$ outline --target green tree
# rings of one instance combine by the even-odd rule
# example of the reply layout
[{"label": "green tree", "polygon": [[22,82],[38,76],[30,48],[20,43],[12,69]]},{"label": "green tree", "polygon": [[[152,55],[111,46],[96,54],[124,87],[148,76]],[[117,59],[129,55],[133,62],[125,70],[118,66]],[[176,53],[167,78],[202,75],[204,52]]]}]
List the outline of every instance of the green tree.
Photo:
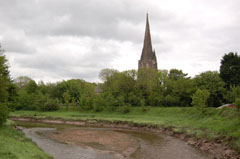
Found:
[{"label": "green tree", "polygon": [[131,105],[138,103],[138,98],[136,98],[136,84],[137,72],[134,70],[127,70],[129,71],[119,72],[114,72],[112,75],[108,76],[102,86],[103,90],[105,93],[105,95],[109,95],[111,98],[113,95],[114,101],[118,101],[117,103],[120,107],[120,105],[124,105],[124,103],[127,103]]},{"label": "green tree", "polygon": [[206,106],[207,108],[207,99],[209,98],[210,94],[208,90],[203,90],[199,89],[193,94],[192,99],[192,105],[201,110],[203,110]]},{"label": "green tree", "polygon": [[69,104],[71,97],[68,91],[63,93],[64,102],[66,106],[67,111],[69,108]]},{"label": "green tree", "polygon": [[54,99],[51,98],[47,99],[47,101],[41,108],[42,111],[55,111],[59,109],[59,103],[58,99]]},{"label": "green tree", "polygon": [[169,72],[169,76],[168,74],[169,78],[169,79],[176,80],[182,78],[186,78],[187,74],[182,72],[182,70],[175,69],[171,69]]},{"label": "green tree", "polygon": [[193,81],[190,77],[187,77],[187,74],[183,73],[182,70],[172,69],[171,69],[168,75],[168,79],[166,83],[166,92],[165,101],[165,105],[170,106],[189,106],[191,103],[191,97],[194,92],[196,89],[194,88]]},{"label": "green tree", "polygon": [[47,83],[45,84],[44,82],[40,81],[38,84],[38,88],[41,93],[45,95],[46,95],[48,94],[50,98],[55,98],[59,97],[57,95],[57,83]]},{"label": "green tree", "polygon": [[7,104],[1,103],[0,104],[0,127],[5,123],[8,117],[8,109],[6,105]]},{"label": "green tree", "polygon": [[10,77],[8,67],[7,60],[4,54],[4,50],[2,48],[0,44],[0,126],[5,122],[8,116],[8,109],[6,105],[7,101],[8,103],[9,93],[10,79]]},{"label": "green tree", "polygon": [[[143,100],[145,102],[152,106],[160,106],[164,105],[164,96],[166,95],[167,87],[166,85],[169,79],[168,78],[168,71],[166,70],[159,70],[155,72],[153,78],[148,81],[149,83],[149,93],[147,101]],[[144,89],[141,90],[144,91]],[[146,92],[145,94],[147,94]]]},{"label": "green tree", "polygon": [[107,80],[107,78],[113,75],[114,73],[119,72],[118,70],[107,68],[103,69],[102,69],[99,74],[99,79],[103,81],[103,82]]},{"label": "green tree", "polygon": [[221,61],[220,72],[220,77],[224,80],[228,87],[230,87],[230,85],[236,85],[240,86],[240,56],[236,53],[231,52],[229,53],[224,55]]},{"label": "green tree", "polygon": [[208,106],[215,106],[215,107],[219,106],[223,103],[224,97],[224,95],[226,91],[225,87],[225,83],[220,77],[218,72],[216,71],[208,71],[201,73],[202,74],[196,76],[194,79],[194,84],[197,89],[205,89],[209,91],[210,95],[209,99],[208,100]]},{"label": "green tree", "polygon": [[8,67],[7,60],[4,54],[4,48],[3,50],[0,44],[0,102],[7,102],[9,94],[8,90],[10,82],[10,77]]},{"label": "green tree", "polygon": [[30,80],[28,84],[26,86],[26,90],[28,94],[32,94],[37,92],[38,88],[38,86],[34,80]]},{"label": "green tree", "polygon": [[18,88],[23,89],[27,86],[30,81],[31,81],[33,80],[29,77],[25,76],[21,76],[17,77],[15,80],[14,78],[14,82]]},{"label": "green tree", "polygon": [[233,103],[237,106],[237,110],[240,111],[240,98],[236,98],[235,101],[235,103]]},{"label": "green tree", "polygon": [[236,98],[240,98],[240,86],[230,86],[230,90],[228,91],[227,92],[225,98],[227,101],[228,102],[233,103],[234,102]]}]

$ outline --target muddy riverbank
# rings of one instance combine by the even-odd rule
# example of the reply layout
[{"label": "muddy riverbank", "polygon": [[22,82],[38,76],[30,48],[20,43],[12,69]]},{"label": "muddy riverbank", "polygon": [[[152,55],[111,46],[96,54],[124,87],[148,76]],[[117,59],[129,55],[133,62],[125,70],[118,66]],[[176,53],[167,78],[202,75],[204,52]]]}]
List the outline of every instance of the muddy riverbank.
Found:
[{"label": "muddy riverbank", "polygon": [[[197,140],[193,138],[187,136],[183,134],[175,133],[168,129],[164,129],[160,128],[150,127],[146,125],[141,125],[123,122],[118,122],[112,123],[108,122],[86,121],[73,121],[51,120],[45,119],[23,118],[11,118],[14,120],[29,122],[30,121],[35,122],[39,122],[57,124],[68,124],[87,127],[91,126],[97,127],[126,130],[142,131],[146,132],[146,131],[154,133],[158,135],[163,135],[163,143],[164,143],[162,147],[148,147],[148,152],[142,148],[139,150],[137,146],[133,147],[138,144],[142,141],[131,136],[130,138],[122,134],[112,133],[106,133],[105,136],[109,138],[110,134],[120,135],[121,137],[125,138],[128,143],[121,143],[123,149],[115,150],[113,145],[109,145],[112,149],[108,150],[112,152],[119,155],[118,157],[124,157],[131,158],[129,157],[142,158],[146,158],[150,159],[149,156],[151,151],[156,152],[161,151],[161,153],[155,155],[159,156],[164,155],[160,158],[174,158],[178,159],[185,158],[183,159],[199,158],[203,159],[214,158],[212,156],[217,159],[225,158],[228,159],[235,159],[239,158],[238,154],[232,150],[221,144],[201,139]],[[93,132],[79,130],[71,130],[67,129],[63,131],[45,133],[44,137],[62,143],[75,145],[86,146],[95,149],[97,148],[91,145],[91,142],[84,145],[84,141],[79,141],[75,138],[71,138],[74,134],[78,134],[81,136],[90,137],[88,136],[92,134],[94,140],[99,142],[92,144],[92,145],[98,145],[98,151],[102,151],[106,152],[107,149],[101,149],[99,145],[106,145],[109,143],[102,138],[97,139],[96,136],[104,136],[104,134],[98,135],[99,131],[94,138]],[[129,150],[125,147],[126,145],[133,145]],[[201,150],[201,151],[196,150],[191,146],[194,146]],[[114,143],[117,143],[117,138],[115,138]],[[142,153],[136,153],[140,151],[142,151]],[[152,158],[156,158],[156,156],[152,156]],[[144,157],[143,154],[148,155]],[[114,146],[117,147],[118,143]],[[72,131],[73,135],[70,135]],[[141,147],[144,147],[144,143]],[[205,156],[209,153],[210,155]],[[136,140],[138,143],[136,144]]]}]

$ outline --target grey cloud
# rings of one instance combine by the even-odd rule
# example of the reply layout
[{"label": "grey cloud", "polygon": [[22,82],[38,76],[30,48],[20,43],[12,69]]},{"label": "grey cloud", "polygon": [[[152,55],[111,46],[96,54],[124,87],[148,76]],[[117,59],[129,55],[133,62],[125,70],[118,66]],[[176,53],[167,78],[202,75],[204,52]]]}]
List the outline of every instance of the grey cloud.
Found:
[{"label": "grey cloud", "polygon": [[[84,50],[74,51],[69,48],[71,52],[66,52],[60,48],[54,52],[54,46],[50,47],[49,50],[38,50],[34,56],[30,55],[26,55],[16,56],[16,65],[20,67],[25,68],[29,70],[34,70],[37,72],[39,71],[46,75],[48,74],[51,76],[57,74],[62,77],[83,78],[91,81],[95,79],[101,69],[108,67],[112,67],[113,59],[120,55],[118,50],[120,43],[114,43],[110,41],[91,39],[87,38],[85,45],[88,45],[88,51]],[[41,78],[41,74],[36,74],[34,77],[38,79]],[[29,72],[30,75],[35,73]],[[39,43],[41,46],[43,44]],[[75,48],[77,45],[75,43]],[[76,40],[78,39],[76,36]],[[78,44],[81,45],[81,43]]]},{"label": "grey cloud", "polygon": [[[225,0],[212,0],[211,2],[206,0],[198,1],[183,0],[180,2],[176,0],[163,1],[129,0],[90,0],[86,1],[66,0],[2,0],[0,3],[0,28],[2,32],[0,34],[0,41],[7,52],[9,59],[11,59],[11,72],[15,75],[31,75],[36,79],[52,79],[81,78],[92,81],[95,80],[101,68],[111,67],[115,66],[114,61],[120,59],[119,57],[127,54],[120,51],[121,47],[127,41],[133,44],[132,50],[139,50],[139,58],[141,53],[145,24],[145,13],[149,11],[153,46],[156,50],[159,63],[158,66],[165,69],[181,67],[185,73],[198,72],[207,68],[206,63],[213,66],[217,69],[221,56],[230,51],[239,51],[240,31],[239,33],[240,23],[239,17],[240,13],[238,8],[240,2],[233,0],[229,0],[227,4]],[[78,45],[83,45],[86,49],[81,50],[81,47],[74,49]],[[137,63],[137,59],[131,59]],[[68,46],[73,43],[74,47]],[[122,50],[126,52],[129,50]],[[117,62],[127,64],[123,62]]]},{"label": "grey cloud", "polygon": [[[145,15],[148,5],[136,6],[137,1],[127,1],[115,0],[111,1],[105,0],[98,1],[94,0],[84,1],[67,1],[51,0],[31,1],[9,0],[8,2],[0,2],[1,9],[4,13],[0,15],[1,19],[12,25],[22,29],[28,34],[33,35],[45,35],[58,36],[62,35],[85,36],[119,40],[130,40],[140,42],[143,34],[139,34],[143,29],[145,22]],[[165,21],[169,19],[169,15],[165,14],[159,14],[160,11],[152,9],[151,12],[156,15],[158,15],[158,20]],[[141,25],[141,29],[134,26]],[[125,25],[130,25],[131,27],[126,28]],[[1,3],[6,3],[3,6]]]},{"label": "grey cloud", "polygon": [[31,46],[31,44],[28,44],[28,40],[24,39],[20,39],[22,38],[18,36],[20,35],[7,35],[6,37],[5,35],[1,41],[2,46],[3,45],[5,50],[8,50],[6,51],[10,53],[12,52],[17,53],[24,54],[28,53],[27,54],[35,53],[36,49]]}]

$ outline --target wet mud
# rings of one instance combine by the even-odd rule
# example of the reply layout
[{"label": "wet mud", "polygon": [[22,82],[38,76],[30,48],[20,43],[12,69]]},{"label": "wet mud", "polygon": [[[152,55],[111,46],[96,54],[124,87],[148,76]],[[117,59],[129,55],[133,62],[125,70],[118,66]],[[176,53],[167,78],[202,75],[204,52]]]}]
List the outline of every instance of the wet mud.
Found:
[{"label": "wet mud", "polygon": [[[78,126],[59,124],[51,124],[39,125],[35,122],[25,122],[17,125],[24,126],[26,127],[22,129],[26,136],[30,138],[41,148],[56,159],[120,159],[124,158],[135,159],[201,159],[213,159],[212,156],[197,149],[188,144],[188,143],[174,137],[168,135],[143,131],[119,129],[115,128],[86,127],[82,126]],[[50,128],[45,128],[49,126]]]}]

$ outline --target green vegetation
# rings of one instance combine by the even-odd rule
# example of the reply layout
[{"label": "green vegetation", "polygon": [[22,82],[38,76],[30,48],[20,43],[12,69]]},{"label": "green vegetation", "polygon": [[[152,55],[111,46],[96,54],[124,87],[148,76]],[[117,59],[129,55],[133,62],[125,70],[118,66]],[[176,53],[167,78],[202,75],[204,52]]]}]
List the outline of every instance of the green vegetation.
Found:
[{"label": "green vegetation", "polygon": [[202,111],[205,110],[203,109],[207,107],[206,103],[207,105],[207,99],[209,98],[210,94],[207,90],[203,90],[199,89],[193,94],[192,101],[192,105],[196,107]]},{"label": "green vegetation", "polygon": [[232,86],[230,85],[240,86],[240,56],[236,53],[231,52],[229,53],[224,55],[221,61],[220,72],[220,77],[224,80],[228,87]]},{"label": "green vegetation", "polygon": [[0,127],[5,123],[8,117],[8,108],[5,104],[1,103],[0,104]]},{"label": "green vegetation", "polygon": [[52,158],[37,147],[37,145],[33,143],[30,139],[26,138],[22,132],[15,130],[17,129],[11,128],[13,127],[9,125],[7,126],[0,127],[0,158],[3,159],[48,159]]},{"label": "green vegetation", "polygon": [[[123,121],[152,126],[165,127],[177,132],[181,132],[198,137],[203,137],[215,140],[222,139],[231,146],[240,151],[240,123],[239,112],[234,109],[217,109],[212,107],[217,107],[225,103],[235,103],[239,109],[240,85],[240,61],[239,55],[233,53],[225,54],[221,62],[220,73],[216,71],[209,71],[203,72],[192,78],[182,71],[177,69],[165,70],[153,70],[144,68],[139,70],[129,70],[121,72],[113,69],[104,69],[100,72],[99,77],[102,81],[100,84],[92,83],[79,79],[72,79],[65,81],[50,83],[45,83],[41,81],[37,84],[34,80],[28,77],[22,76],[15,79],[11,79],[7,64],[7,60],[4,55],[4,51],[0,46],[0,127],[5,122],[10,110],[12,116],[24,116],[38,118],[58,118],[64,120],[92,120]],[[0,142],[9,142],[9,144],[3,143],[4,147],[0,149],[0,155],[12,158],[31,158],[17,152],[20,146],[25,153],[39,151],[36,147],[32,149],[22,145],[27,139],[17,137],[24,135],[9,127],[2,127],[0,133]],[[200,107],[201,111],[191,107],[192,105]],[[13,142],[23,139],[24,142],[20,142],[15,145]],[[10,143],[13,147],[7,147]],[[12,151],[16,148],[16,152]],[[1,140],[2,138],[7,140]]]},{"label": "green vegetation", "polygon": [[[99,78],[104,82],[99,84],[87,82],[80,79],[74,79],[53,83],[49,83],[39,82],[38,85],[35,81],[28,77],[21,76],[13,80],[8,80],[9,87],[2,96],[8,96],[8,100],[5,100],[11,110],[31,110],[54,111],[59,109],[59,105],[64,105],[67,111],[72,106],[80,110],[93,110],[97,112],[106,110],[110,110],[114,111],[117,107],[122,107],[123,112],[128,112],[128,107],[141,106],[144,111],[144,106],[160,106],[169,107],[176,106],[185,107],[195,105],[192,98],[198,89],[207,91],[210,93],[206,105],[209,107],[217,107],[227,103],[231,103],[235,102],[235,98],[240,96],[239,86],[237,85],[229,79],[225,78],[216,71],[209,71],[203,72],[193,78],[189,77],[181,70],[176,69],[166,70],[154,70],[143,68],[137,71],[135,70],[129,70],[121,72],[113,69],[103,69],[99,74]],[[234,54],[234,58],[230,58],[230,63],[233,68],[238,67],[237,54]],[[231,52],[223,56],[222,65],[228,64],[228,56],[233,56]],[[4,64],[5,72],[8,72],[6,67]],[[225,69],[225,66],[220,67]]]},{"label": "green vegetation", "polygon": [[9,90],[10,86],[10,80],[8,68],[7,61],[4,55],[4,51],[1,47],[1,44],[0,47],[0,128],[6,120],[8,116],[8,106],[7,108],[6,104],[8,101],[9,96],[11,91]]},{"label": "green vegetation", "polygon": [[100,121],[118,122],[121,121],[132,123],[136,123],[142,125],[147,125],[157,127],[169,128],[176,132],[182,132],[195,137],[200,138],[207,138],[211,140],[217,140],[221,139],[225,142],[230,146],[240,151],[240,122],[238,117],[239,113],[233,109],[225,108],[224,109],[208,108],[203,112],[199,111],[194,108],[188,107],[183,108],[179,107],[173,107],[169,108],[161,107],[145,107],[146,111],[144,113],[141,107],[128,107],[129,111],[126,113],[122,113],[122,107],[118,107],[120,108],[113,112],[104,111],[100,112],[82,111],[60,111],[62,110],[51,112],[29,111],[16,111],[11,113],[11,116],[20,117],[45,118],[51,119],[70,120],[79,120]]},{"label": "green vegetation", "polygon": [[[51,157],[46,154],[35,145],[31,140],[26,138],[23,133],[15,129],[8,123],[4,125],[8,116],[8,111],[16,108],[16,103],[20,101],[26,100],[30,98],[35,100],[38,98],[32,98],[36,96],[35,93],[36,87],[38,87],[34,81],[31,81],[26,89],[31,96],[29,97],[26,95],[20,100],[16,100],[20,97],[17,96],[23,92],[19,91],[17,93],[17,86],[13,82],[10,77],[6,58],[4,54],[4,50],[2,49],[0,44],[0,158],[3,159],[47,159]],[[32,103],[29,103],[24,106],[28,107],[32,106]],[[19,105],[22,106],[20,102]],[[24,101],[27,102],[29,101]]]},{"label": "green vegetation", "polygon": [[236,105],[239,112],[240,112],[240,98],[236,98],[235,101],[235,105]]}]

